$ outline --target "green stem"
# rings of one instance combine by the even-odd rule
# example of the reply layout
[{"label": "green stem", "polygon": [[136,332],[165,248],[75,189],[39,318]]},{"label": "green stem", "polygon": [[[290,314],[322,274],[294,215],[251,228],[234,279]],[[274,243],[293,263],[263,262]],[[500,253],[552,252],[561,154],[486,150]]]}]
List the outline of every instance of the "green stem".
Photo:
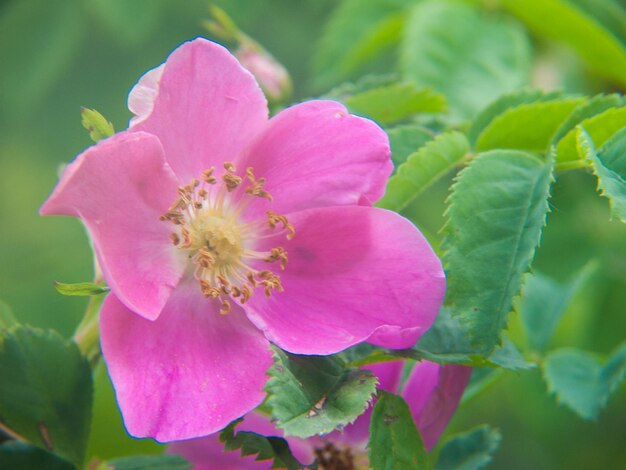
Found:
[{"label": "green stem", "polygon": [[83,354],[85,355],[93,366],[97,365],[100,355],[98,321],[100,308],[105,296],[104,294],[91,296],[84,316],[77,328],[74,335],[74,340]]}]

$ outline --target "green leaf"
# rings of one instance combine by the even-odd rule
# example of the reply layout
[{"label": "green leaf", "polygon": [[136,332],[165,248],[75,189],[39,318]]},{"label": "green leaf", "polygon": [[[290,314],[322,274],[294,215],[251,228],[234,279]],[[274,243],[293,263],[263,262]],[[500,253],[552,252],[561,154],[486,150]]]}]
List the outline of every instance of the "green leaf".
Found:
[{"label": "green leaf", "polygon": [[626,85],[626,48],[619,40],[598,22],[586,14],[570,2],[563,0],[527,0],[523,2],[516,0],[503,0],[503,5],[536,32],[541,35],[567,43],[582,57],[595,72],[622,85]]},{"label": "green leaf", "polygon": [[110,290],[107,286],[90,282],[76,283],[71,283],[71,284],[55,281],[54,286],[55,288],[60,294],[68,296],[94,296],[109,292]]},{"label": "green leaf", "polygon": [[85,129],[89,132],[90,138],[95,142],[111,136],[115,133],[113,125],[96,110],[87,108],[81,108],[81,123]]},{"label": "green leaf", "polygon": [[220,434],[219,440],[224,443],[226,451],[230,451],[240,449],[242,456],[256,455],[256,461],[272,460],[272,469],[277,468],[285,468],[289,470],[297,470],[305,468],[292,454],[285,439],[278,437],[271,437],[260,435],[256,433],[244,431],[240,431],[235,434],[234,429],[241,420],[241,418],[228,425]]},{"label": "green leaf", "polygon": [[18,324],[18,321],[14,315],[10,307],[4,302],[0,301],[0,329],[4,328],[6,329],[14,325]]},{"label": "green leaf", "polygon": [[461,401],[461,405],[469,401],[493,384],[504,375],[505,369],[498,369],[490,367],[473,367],[472,374],[470,380],[463,394]]},{"label": "green leaf", "polygon": [[556,350],[548,354],[544,364],[543,373],[550,392],[555,393],[559,402],[564,404],[574,411],[584,419],[592,420],[596,419],[600,409],[606,405],[610,396],[622,381],[626,372],[626,343],[616,349],[605,364],[594,354],[572,348],[564,348]]},{"label": "green leaf", "polygon": [[452,114],[461,118],[470,118],[499,95],[520,87],[528,82],[530,62],[530,49],[526,35],[521,28],[503,18],[492,18],[466,3],[447,0],[428,0],[416,3],[407,20],[405,34],[401,47],[401,68],[404,78],[414,80],[418,85],[432,87],[446,95]]},{"label": "green leaf", "polygon": [[377,204],[378,206],[395,211],[399,211],[408,205],[416,196],[441,177],[454,168],[469,151],[469,145],[464,135],[455,131],[450,131],[436,137],[407,158],[406,162],[399,166],[395,175],[391,177],[388,183],[385,195]]},{"label": "green leaf", "polygon": [[405,119],[419,112],[433,113],[444,111],[446,106],[445,97],[429,88],[418,89],[414,83],[395,83],[393,84],[374,88],[358,94],[354,94],[346,99],[345,103],[352,113],[366,116],[381,123],[386,124]]},{"label": "green leaf", "polygon": [[441,450],[436,465],[436,470],[478,470],[491,463],[493,455],[498,448],[501,441],[501,436],[498,430],[485,425],[475,428],[465,433],[460,434],[447,441]]},{"label": "green leaf", "polygon": [[435,136],[432,131],[422,126],[415,124],[407,124],[394,127],[386,130],[389,137],[393,163],[396,168],[400,165],[405,162],[408,156],[420,149],[423,145],[433,139]]},{"label": "green leaf", "polygon": [[447,221],[444,227],[443,258],[448,280],[446,303],[452,310],[453,316],[459,317],[467,328],[472,346],[485,355],[490,353],[499,341],[500,332],[506,323],[506,316],[511,311],[513,297],[519,292],[522,274],[527,271],[534,255],[546,217],[550,184],[552,180],[552,165],[526,152],[501,150],[488,152],[477,156],[470,165],[459,174],[448,199]]},{"label": "green leaf", "polygon": [[577,106],[557,130],[551,140],[551,144],[555,145],[579,124],[583,121],[610,109],[624,105],[624,98],[617,94],[607,95],[597,95],[585,102]]},{"label": "green leaf", "polygon": [[618,2],[621,0],[568,0],[598,22],[607,29],[617,38],[626,43],[626,10]]},{"label": "green leaf", "polygon": [[316,434],[327,433],[352,422],[365,411],[375,391],[377,379],[370,371],[347,368],[343,360],[336,356],[301,356],[288,353],[274,348],[275,363],[269,371],[270,378],[266,386],[268,397],[265,403],[272,409],[272,416],[276,421],[277,426],[285,431],[285,435],[308,437]]},{"label": "green leaf", "polygon": [[407,0],[372,0],[365,2],[358,0],[344,0],[335,10],[325,27],[314,56],[314,71],[318,88],[323,88],[350,77],[360,68],[380,55],[399,41],[404,21],[404,14],[402,10],[411,1]]},{"label": "green leaf", "polygon": [[[626,106],[619,108],[612,108],[605,111],[592,117],[582,120],[579,124],[589,135],[593,141],[596,147],[600,147],[612,136],[618,131],[626,126]],[[566,136],[561,139],[557,145],[556,159],[557,163],[573,161],[586,157],[577,152],[576,132],[576,128],[569,130]]]},{"label": "green leaf", "polygon": [[524,104],[554,100],[560,97],[561,93],[556,92],[546,93],[540,90],[525,89],[503,95],[497,99],[484,109],[473,121],[468,133],[468,139],[474,147],[477,140],[480,135],[492,121],[506,111]]},{"label": "green leaf", "polygon": [[589,264],[576,273],[569,281],[563,284],[537,272],[526,275],[522,295],[518,309],[523,323],[530,346],[539,351],[545,351],[563,314],[573,298],[579,290],[586,282],[594,269],[594,265]]},{"label": "green leaf", "polygon": [[582,128],[578,128],[578,141],[579,153],[583,154],[591,164],[598,181],[598,191],[609,200],[612,218],[614,217],[626,223],[626,127],[616,134],[597,152],[589,134]]},{"label": "green leaf", "polygon": [[502,148],[516,149],[540,152],[545,151],[549,144],[553,135],[562,123],[571,113],[575,108],[583,102],[584,98],[566,98],[550,101],[543,101],[525,104],[509,109],[495,118],[484,130],[480,135],[476,143],[476,149],[480,151]]},{"label": "green leaf", "polygon": [[108,462],[103,466],[103,469],[110,470],[186,470],[191,468],[193,465],[183,458],[177,455],[150,455],[146,456],[134,456],[115,459]]},{"label": "green leaf", "polygon": [[17,441],[7,441],[0,444],[0,468],[8,470],[75,470],[74,465],[50,453],[29,444]]},{"label": "green leaf", "polygon": [[407,404],[401,397],[381,390],[373,410],[370,425],[370,438],[368,442],[370,466],[373,470],[418,470],[431,468],[428,456]]},{"label": "green leaf", "polygon": [[363,93],[373,89],[380,88],[393,85],[398,83],[398,76],[395,74],[387,74],[381,75],[371,74],[360,78],[357,80],[343,83],[331,89],[319,97],[321,99],[329,99],[343,102],[351,96]]},{"label": "green leaf", "polygon": [[92,379],[88,362],[80,353],[75,343],[65,340],[55,332],[19,326],[1,332],[0,341],[0,384],[0,420],[10,429],[23,436],[34,444],[67,459],[80,467],[83,463],[91,419]]}]

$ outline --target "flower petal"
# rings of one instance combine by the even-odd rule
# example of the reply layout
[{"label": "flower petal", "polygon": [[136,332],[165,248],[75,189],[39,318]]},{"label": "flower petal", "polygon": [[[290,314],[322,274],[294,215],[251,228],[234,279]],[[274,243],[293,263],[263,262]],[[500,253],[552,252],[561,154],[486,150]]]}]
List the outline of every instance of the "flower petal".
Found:
[{"label": "flower petal", "polygon": [[452,365],[441,365],[427,361],[421,361],[416,364],[405,385],[402,394],[408,404],[426,448],[428,450],[432,449],[436,444],[455,411],[471,375],[472,369],[466,366]]},{"label": "flower petal", "polygon": [[127,105],[129,110],[136,116],[130,120],[130,125],[137,124],[149,116],[152,111],[154,102],[158,93],[159,83],[164,70],[165,64],[159,66],[150,70],[143,75],[129,93]]},{"label": "flower petal", "polygon": [[218,314],[217,303],[203,298],[195,282],[185,280],[174,292],[159,318],[153,322],[143,319],[124,307],[114,295],[109,295],[103,306],[100,321],[103,354],[112,380],[128,432],[135,437],[152,437],[161,442],[204,436],[220,430],[261,403],[264,398],[263,387],[266,381],[266,371],[272,363],[272,357],[267,340],[249,323],[241,309],[234,305],[230,313],[224,316]]},{"label": "flower petal", "polygon": [[[252,470],[267,470],[269,465],[270,461],[255,461],[255,456],[240,456],[240,450],[226,451],[223,443],[219,442],[218,433],[204,438],[175,442],[167,446],[167,453],[181,455],[193,464],[195,470],[237,470],[241,469]],[[282,430],[276,428],[268,417],[253,412],[246,415],[242,423],[236,426],[235,431],[248,431],[267,436],[277,436],[284,437]],[[290,436],[287,440],[294,456],[302,463],[309,464],[314,460],[313,448],[315,439],[303,439]]]},{"label": "flower petal", "polygon": [[[331,354],[363,341],[391,348],[411,347],[434,320],[444,297],[445,281],[441,263],[421,233],[407,220],[395,213],[365,206],[338,206],[314,209],[288,214],[289,220],[295,227],[296,236],[285,245],[289,258],[286,269],[280,273],[284,292],[275,292],[269,299],[257,294],[244,306],[250,319],[265,332],[268,339],[289,352],[304,354]],[[264,250],[273,244],[271,238]]]},{"label": "flower petal", "polygon": [[157,138],[145,133],[130,133],[124,132],[102,141],[87,150],[68,166],[55,190],[40,210],[41,214],[71,215],[81,218],[91,235],[99,261],[107,281],[113,291],[126,306],[147,318],[156,318],[165,304],[172,290],[178,283],[185,265],[168,239],[170,227],[158,219],[165,212],[171,202],[170,195],[176,193],[176,178],[164,158],[163,150]]},{"label": "flower petal", "polygon": [[384,131],[372,121],[349,114],[345,107],[338,102],[317,100],[305,102],[284,110],[270,120],[268,127],[255,143],[241,163],[241,167],[253,167],[256,176],[268,179],[265,187],[273,197],[272,209],[280,213],[297,211],[312,207],[359,204],[371,204],[383,195],[387,180],[392,171],[388,138]]},{"label": "flower petal", "polygon": [[[252,75],[221,45],[199,38],[179,46],[168,58],[158,84],[158,91],[152,107],[152,112],[140,122],[133,126],[130,130],[143,130],[158,136],[164,147],[169,164],[184,182],[198,176],[201,171],[213,165],[220,166],[226,161],[233,161],[266,124],[268,111],[266,101],[261,90]],[[135,101],[131,95],[131,105]]]}]

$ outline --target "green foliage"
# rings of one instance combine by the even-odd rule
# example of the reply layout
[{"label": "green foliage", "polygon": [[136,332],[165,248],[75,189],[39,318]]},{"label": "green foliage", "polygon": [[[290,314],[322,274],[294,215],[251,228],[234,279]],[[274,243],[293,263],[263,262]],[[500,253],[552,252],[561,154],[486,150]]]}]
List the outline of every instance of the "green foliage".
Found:
[{"label": "green foliage", "polygon": [[319,88],[327,87],[353,75],[355,71],[387,50],[392,46],[398,43],[404,22],[404,14],[402,9],[412,2],[408,0],[373,0],[366,2],[358,0],[345,0],[338,6],[325,26],[322,37],[318,45],[314,59],[314,69],[316,73],[316,83]]},{"label": "green foliage", "polygon": [[114,134],[114,126],[96,110],[87,108],[81,108],[81,124],[89,133],[91,139],[96,142]]},{"label": "green foliage", "polygon": [[[591,138],[596,147],[600,147],[612,136],[619,130],[626,126],[626,107],[611,108],[601,113],[583,120],[576,124],[584,128]],[[572,128],[558,143],[557,148],[556,159],[557,163],[573,161],[586,158],[585,155],[578,154],[577,145],[576,128]]]},{"label": "green foliage", "polygon": [[501,148],[506,148],[540,152],[545,150],[548,146],[552,137],[562,123],[578,105],[583,102],[583,98],[566,98],[548,101],[542,101],[520,105],[507,110],[495,118],[483,131],[479,136],[476,143],[477,150],[482,151]]},{"label": "green foliage", "polygon": [[494,119],[510,109],[519,107],[521,105],[553,100],[559,98],[561,94],[553,92],[547,93],[540,90],[530,89],[525,89],[506,94],[501,96],[480,112],[472,122],[471,126],[468,132],[468,139],[474,147],[479,137]]},{"label": "green foliage", "polygon": [[503,5],[535,31],[540,34],[570,44],[595,72],[622,85],[626,85],[626,46],[607,29],[591,17],[585,14],[571,2],[564,0],[527,0],[523,2],[516,0],[503,0]]},{"label": "green foliage", "polygon": [[8,470],[74,470],[76,467],[68,462],[50,453],[39,448],[23,442],[15,441],[0,442],[0,468]]},{"label": "green foliage", "polygon": [[54,287],[60,294],[68,296],[94,296],[109,292],[111,290],[106,286],[89,282],[77,283],[68,284],[68,283],[55,282]]},{"label": "green foliage", "polygon": [[445,98],[440,94],[428,88],[418,89],[414,83],[395,83],[367,90],[358,94],[354,94],[345,99],[345,103],[352,113],[368,116],[379,123],[387,124],[405,119],[419,112],[435,113],[444,111],[446,106]]},{"label": "green foliage", "polygon": [[291,354],[274,348],[275,363],[269,371],[270,378],[266,386],[268,396],[266,403],[272,411],[272,415],[278,427],[284,430],[286,435],[308,437],[317,434],[326,433],[352,422],[365,411],[375,391],[377,379],[370,371],[347,368],[343,360],[336,356],[303,356]]},{"label": "green foliage", "polygon": [[539,351],[545,351],[562,316],[573,298],[588,279],[595,266],[590,264],[579,271],[568,281],[562,284],[549,277],[536,272],[525,277],[523,292],[519,306],[519,310],[525,329],[529,345]]},{"label": "green foliage", "polygon": [[447,98],[454,117],[469,118],[498,96],[526,84],[528,80],[530,61],[529,45],[523,30],[516,25],[502,18],[492,18],[466,3],[448,0],[427,0],[416,3],[407,20],[404,39],[401,45],[401,67],[404,78],[414,80],[418,85],[431,87],[442,92]]},{"label": "green foliage", "polygon": [[605,406],[610,396],[622,381],[626,372],[626,342],[613,352],[607,362],[603,363],[596,355],[573,348],[564,348],[553,351],[547,355],[543,368],[544,377],[551,392],[556,394],[558,400],[574,411],[583,418],[591,420],[596,419],[601,408]]},{"label": "green foliage", "polygon": [[[15,1],[4,4],[0,14],[0,57],[2,57],[2,69],[13,73],[3,73],[0,78],[0,107],[9,109],[12,116],[21,115],[35,107],[46,95],[62,76],[78,50],[86,25],[81,19],[82,8],[80,3],[73,0],[60,0],[55,2],[37,1]],[[15,47],[18,40],[20,47]]]},{"label": "green foliage", "polygon": [[394,175],[390,179],[387,186],[385,196],[376,204],[380,207],[392,210],[398,211],[404,208],[420,193],[437,180],[451,170],[459,163],[469,150],[469,145],[464,135],[454,130],[437,136],[434,140],[428,142],[417,151],[408,156],[405,163],[401,164]]},{"label": "green foliage", "polygon": [[622,129],[610,139],[596,152],[593,141],[583,128],[578,128],[577,136],[579,152],[590,162],[598,179],[598,191],[604,196],[608,198],[611,210],[611,215],[626,223],[626,128]]},{"label": "green foliage", "polygon": [[7,329],[12,326],[18,323],[18,322],[9,306],[5,303],[0,300],[0,329]]},{"label": "green foliage", "polygon": [[480,426],[465,433],[458,435],[447,441],[441,450],[436,465],[436,470],[478,470],[491,463],[493,455],[498,448],[501,440],[501,436],[499,431],[488,426]]},{"label": "green foliage", "polygon": [[125,457],[112,460],[101,466],[102,470],[186,470],[192,467],[190,463],[178,455],[152,455],[148,456],[139,456]]},{"label": "green foliage", "polygon": [[34,444],[67,459],[79,466],[83,463],[91,419],[92,381],[89,365],[73,342],[65,340],[55,332],[17,326],[1,332],[0,341],[0,378],[0,418],[5,426],[24,437]]},{"label": "green foliage", "polygon": [[578,125],[581,122],[612,108],[618,107],[624,104],[623,96],[615,94],[609,95],[597,95],[576,107],[555,133],[552,139],[552,144],[556,144]]},{"label": "green foliage", "polygon": [[219,440],[224,443],[226,451],[230,451],[240,449],[242,456],[247,456],[256,455],[255,460],[259,461],[272,460],[272,469],[277,468],[285,468],[289,470],[297,470],[305,468],[292,454],[285,439],[278,437],[269,437],[246,431],[240,431],[235,434],[234,428],[241,420],[241,418],[228,425],[220,434]]},{"label": "green foliage", "polygon": [[123,0],[91,0],[92,10],[97,20],[108,29],[111,37],[125,47],[139,45],[145,42],[152,33],[157,29],[162,8],[164,2],[157,0],[135,0],[131,1]]},{"label": "green foliage", "polygon": [[472,346],[484,354],[489,354],[499,341],[501,329],[506,325],[506,317],[511,309],[513,297],[519,292],[522,274],[527,271],[535,252],[546,217],[550,183],[552,179],[551,162],[545,162],[528,153],[518,151],[496,150],[479,155],[459,175],[448,200],[447,221],[444,229],[443,258],[448,278],[448,287],[446,303],[467,327]]},{"label": "green foliage", "polygon": [[434,138],[434,134],[428,129],[422,126],[415,124],[408,124],[395,127],[386,130],[389,138],[392,155],[392,160],[396,169],[400,165],[405,162],[409,155],[415,152],[427,142]]},{"label": "green foliage", "polygon": [[407,404],[402,397],[381,390],[373,410],[370,425],[370,439],[368,443],[370,466],[373,470],[418,470],[431,468],[428,456]]}]

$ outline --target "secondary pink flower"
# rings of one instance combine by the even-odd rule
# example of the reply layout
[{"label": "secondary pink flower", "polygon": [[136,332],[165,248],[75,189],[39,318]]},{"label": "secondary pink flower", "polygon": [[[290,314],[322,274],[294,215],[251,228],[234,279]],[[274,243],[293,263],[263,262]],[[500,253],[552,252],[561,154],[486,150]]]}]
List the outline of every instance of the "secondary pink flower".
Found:
[{"label": "secondary pink flower", "polygon": [[101,346],[129,434],[167,441],[211,434],[257,406],[264,399],[265,372],[272,362],[269,340],[287,351],[304,354],[331,354],[363,341],[391,348],[410,347],[431,324],[442,302],[446,283],[440,262],[416,227],[399,215],[370,206],[382,196],[391,168],[387,135],[373,122],[349,114],[339,102],[310,101],[286,109],[270,120],[262,92],[253,78],[225,48],[201,38],[176,48],[164,64],[145,74],[129,95],[129,108],[135,113],[130,128],[89,148],[67,167],[60,182],[41,210],[42,214],[62,214],[80,217],[88,230],[111,293],[105,299],[100,318]]},{"label": "secondary pink flower", "polygon": [[[441,366],[432,362],[424,361],[416,364],[402,388],[400,384],[404,361],[396,361],[368,366],[379,377],[379,388],[395,393],[401,390],[401,394],[408,404],[416,424],[427,450],[431,450],[436,444],[455,411],[471,375],[471,367],[452,365]],[[368,468],[367,451],[366,447],[369,436],[371,408],[352,424],[346,427],[342,432],[336,431],[322,438],[317,437],[306,439],[287,437],[292,453],[304,464],[310,464],[316,456],[329,458],[331,449],[337,451],[335,459],[342,459],[343,467],[336,460],[331,468]],[[226,452],[223,444],[219,442],[218,434],[204,438],[177,442],[168,446],[167,452],[181,455],[191,462],[196,470],[226,470],[230,469],[261,470],[270,468],[269,461],[255,461],[254,456],[241,457],[238,450]],[[267,417],[255,413],[247,414],[242,423],[237,426],[236,431],[249,431],[268,436],[283,436],[282,431],[276,428]]]}]

